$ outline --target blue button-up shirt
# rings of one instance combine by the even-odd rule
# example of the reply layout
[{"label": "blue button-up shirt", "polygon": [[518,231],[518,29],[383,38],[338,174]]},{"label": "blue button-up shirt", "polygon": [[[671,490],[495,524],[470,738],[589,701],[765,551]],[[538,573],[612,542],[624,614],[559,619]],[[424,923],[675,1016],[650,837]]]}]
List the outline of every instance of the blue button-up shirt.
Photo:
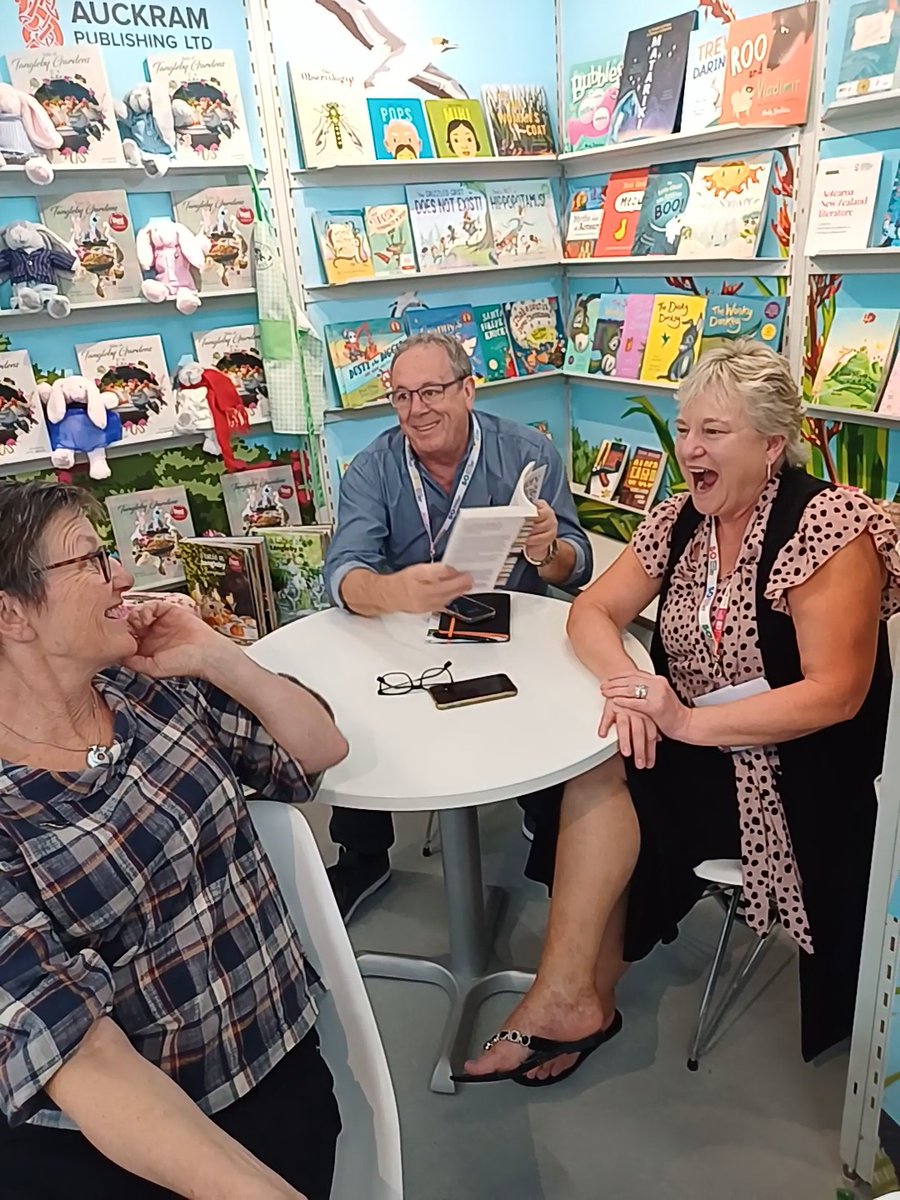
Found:
[{"label": "blue button-up shirt", "polygon": [[[387,574],[430,559],[430,543],[416,501],[406,464],[403,435],[398,426],[379,436],[370,446],[355,456],[342,479],[336,529],[325,562],[325,583],[334,602],[341,606],[340,587],[348,572],[361,567]],[[480,456],[463,501],[463,507],[507,506],[523,469],[531,462],[548,465],[540,494],[555,512],[559,525],[559,538],[573,545],[576,565],[564,586],[579,587],[589,580],[594,566],[588,537],[580,526],[560,455],[544,434],[484,412],[478,414],[483,436]],[[455,495],[469,450],[461,460],[448,495],[420,465],[432,529],[435,533],[441,528]],[[547,589],[536,568],[522,557],[513,569],[507,588],[520,592],[543,593]],[[435,546],[438,559],[443,554],[448,533]]]}]

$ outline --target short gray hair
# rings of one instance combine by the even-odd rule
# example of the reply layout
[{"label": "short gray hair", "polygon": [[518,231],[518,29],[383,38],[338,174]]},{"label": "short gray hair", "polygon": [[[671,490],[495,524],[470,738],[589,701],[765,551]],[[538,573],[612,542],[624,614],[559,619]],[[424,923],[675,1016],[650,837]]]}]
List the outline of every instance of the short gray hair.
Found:
[{"label": "short gray hair", "polygon": [[698,363],[678,389],[678,403],[682,408],[701,395],[710,395],[723,401],[737,400],[744,409],[754,429],[764,437],[782,436],[785,440],[784,460],[791,466],[801,466],[807,461],[807,448],[801,436],[805,405],[786,358],[753,338],[745,337],[703,353]]},{"label": "short gray hair", "polygon": [[40,480],[24,482],[0,480],[0,590],[28,603],[41,604],[45,597],[45,577],[41,569],[44,564],[42,543],[48,527],[55,517],[62,514],[82,514],[93,517],[99,510],[99,505],[90,493],[78,487]]},{"label": "short gray hair", "polygon": [[424,331],[410,336],[395,348],[390,365],[392,370],[401,356],[409,350],[431,346],[443,349],[449,359],[454,375],[459,378],[473,375],[471,361],[461,341],[451,335],[438,332]]}]

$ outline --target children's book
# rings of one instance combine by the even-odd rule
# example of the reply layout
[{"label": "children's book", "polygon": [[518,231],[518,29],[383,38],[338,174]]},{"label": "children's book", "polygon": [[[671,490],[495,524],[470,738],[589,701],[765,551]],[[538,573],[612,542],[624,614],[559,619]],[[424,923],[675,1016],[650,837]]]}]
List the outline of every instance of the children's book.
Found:
[{"label": "children's book", "polygon": [[577,186],[571,193],[563,249],[563,259],[588,259],[593,257],[602,222],[606,188],[593,186]]},{"label": "children's book", "polygon": [[587,374],[591,354],[594,328],[596,321],[598,305],[602,297],[597,293],[590,294],[577,294],[574,298],[566,332],[567,336],[564,365],[566,371],[575,374]]},{"label": "children's book", "polygon": [[222,474],[222,490],[231,534],[237,536],[255,535],[265,529],[281,529],[286,526],[300,525],[302,521],[296,483],[291,465],[289,463]]},{"label": "children's book", "polygon": [[886,211],[882,220],[880,246],[885,247],[895,247],[900,246],[900,167],[899,165],[895,176]]},{"label": "children's book", "polygon": [[813,256],[830,252],[866,248],[869,243],[884,154],[878,152],[825,159],[818,161],[814,193],[807,231],[806,254]]},{"label": "children's book", "polygon": [[817,5],[814,0],[809,2],[733,21],[727,28],[726,67],[722,121],[727,124],[784,126],[805,124],[812,80]]},{"label": "children's book", "polygon": [[182,52],[147,57],[147,65],[150,81],[164,84],[173,103],[177,143],[176,160],[184,164],[246,165],[250,163],[252,155],[247,123],[233,51],[216,49],[202,53]]},{"label": "children's book", "polygon": [[49,456],[51,448],[43,407],[36,395],[36,382],[29,354],[26,350],[0,350],[0,464],[18,463]]},{"label": "children's book", "polygon": [[600,229],[593,256],[599,258],[631,255],[649,174],[647,168],[639,168],[632,171],[621,171],[612,173],[607,186]]},{"label": "children's book", "polygon": [[384,400],[390,389],[390,365],[394,350],[407,336],[403,322],[394,318],[373,318],[366,321],[333,323],[325,326],[324,335],[333,369],[340,405],[345,408],[357,408],[369,403]]},{"label": "children's book", "polygon": [[[124,166],[125,162],[114,107],[102,54],[99,49],[77,46],[49,46],[31,49],[21,54],[7,54],[11,85],[31,96],[43,107],[63,140],[63,147],[49,151],[50,162],[75,166]],[[11,125],[11,135],[16,139],[15,125]]]},{"label": "children's book", "polygon": [[699,356],[707,298],[680,294],[674,295],[662,294],[656,296],[640,371],[640,379],[649,382],[678,384],[688,375]]},{"label": "children's book", "polygon": [[450,182],[407,186],[406,194],[419,269],[423,273],[432,274],[447,270],[476,269],[497,265],[485,188],[479,183]]},{"label": "children's book", "polygon": [[124,442],[145,444],[157,438],[172,435],[175,416],[172,389],[160,336],[150,334],[113,339],[75,346],[80,373],[96,383],[101,392],[114,395],[118,399],[117,410],[122,421]]},{"label": "children's book", "polygon": [[626,296],[621,293],[611,293],[599,296],[597,304],[587,369],[587,374],[611,377],[616,373],[617,356],[621,343],[622,329],[626,313]]},{"label": "children's book", "polygon": [[507,378],[513,378],[517,375],[515,361],[502,304],[478,306],[473,309],[478,326],[480,346],[485,372],[485,382],[494,382]]},{"label": "children's book", "polygon": [[632,30],[627,37],[620,88],[612,121],[610,142],[617,143],[643,138],[663,136],[674,131],[679,114],[684,84],[690,38],[697,20],[697,12],[693,10],[655,24]]},{"label": "children's book", "polygon": [[211,367],[223,372],[233,383],[248,411],[251,426],[265,423],[270,418],[268,389],[260,340],[260,327],[256,324],[248,324],[194,332],[193,338],[197,360],[203,368]]},{"label": "children's book", "polygon": [[417,269],[408,208],[404,203],[367,206],[364,210],[364,222],[370,248],[375,276],[388,277],[414,273]]},{"label": "children's book", "polygon": [[458,158],[491,157],[493,153],[492,145],[481,104],[477,99],[428,99],[424,103],[432,135],[433,145],[438,158]]},{"label": "children's book", "polygon": [[599,448],[586,488],[586,494],[603,501],[611,501],[621,480],[628,460],[629,450],[627,443],[613,439],[604,439]]},{"label": "children's book", "polygon": [[406,160],[429,159],[435,157],[425,111],[421,100],[413,97],[397,98],[367,98],[367,103],[373,138],[376,158],[382,160]]},{"label": "children's book", "polygon": [[666,453],[661,449],[637,446],[632,454],[618,488],[615,498],[616,502],[628,508],[644,512],[651,508],[663,478],[667,459]]},{"label": "children's book", "polygon": [[294,113],[300,136],[304,163],[307,168],[321,168],[374,162],[376,152],[363,83],[348,74],[336,74],[326,69],[306,69],[292,62],[289,67]]},{"label": "children's book", "polygon": [[618,95],[624,57],[620,54],[576,64],[570,69],[566,87],[563,137],[564,149],[568,152],[594,149],[607,144]]},{"label": "children's book", "polygon": [[721,162],[701,162],[695,167],[689,199],[682,218],[682,230],[678,250],[678,258],[752,258],[756,256],[769,197],[769,182],[772,165],[772,152]]},{"label": "children's book", "polygon": [[519,182],[502,183],[486,182],[484,186],[488,202],[492,234],[498,264],[502,266],[560,262],[561,255],[559,227],[551,180],[530,180]]},{"label": "children's book", "polygon": [[843,53],[840,65],[836,90],[837,100],[892,90],[900,54],[900,14],[897,10],[896,0],[863,0],[852,5],[848,13]]},{"label": "children's book", "polygon": [[282,625],[331,606],[324,580],[324,561],[330,538],[330,528],[326,526],[309,526],[301,528],[260,529],[266,549],[278,623]]},{"label": "children's book", "polygon": [[874,409],[880,397],[883,382],[894,353],[900,310],[891,308],[866,309],[862,308],[838,308],[827,339],[813,386],[813,402],[830,407],[866,410]]},{"label": "children's book", "polygon": [[473,308],[467,305],[451,305],[453,306],[409,308],[404,315],[409,335],[421,332],[437,332],[456,338],[463,346],[468,356],[476,383],[486,382],[486,370],[479,337],[479,324]]},{"label": "children's book", "polygon": [[505,302],[504,310],[516,360],[517,374],[522,377],[561,369],[564,363],[566,340],[557,297],[552,296],[541,299]]},{"label": "children's book", "polygon": [[654,309],[656,297],[652,294],[634,293],[626,296],[625,314],[616,359],[616,376],[627,379],[639,380],[643,357]]},{"label": "children's book", "polygon": [[780,351],[785,317],[785,299],[781,297],[744,296],[740,295],[716,297],[711,295],[707,299],[701,347],[701,356],[711,349],[724,346],[739,338],[749,337],[762,342],[776,351]]},{"label": "children's book", "polygon": [[60,289],[74,305],[92,305],[139,298],[143,275],[137,256],[134,231],[125,190],[75,192],[38,198],[43,224],[73,249],[78,261],[71,276],[60,275]]},{"label": "children's book", "polygon": [[186,539],[179,546],[188,593],[197,605],[200,617],[217,632],[241,645],[252,644],[272,629],[275,623],[271,614],[271,583],[264,543],[261,537],[235,538],[202,537]]},{"label": "children's book", "polygon": [[877,411],[885,415],[896,417],[900,417],[900,355],[895,355],[893,363],[884,381],[880,399],[877,404]]},{"label": "children's book", "polygon": [[718,124],[722,114],[726,61],[726,46],[727,38],[725,32],[717,33],[704,27],[693,31],[690,38],[680,125],[680,131],[685,134],[701,132]]},{"label": "children's book", "polygon": [[366,232],[363,209],[355,210],[332,210],[313,213],[313,224],[327,283],[338,284],[374,277],[374,269],[371,249]]},{"label": "children's book", "polygon": [[690,194],[693,168],[674,164],[650,172],[639,213],[631,252],[633,256],[662,255],[673,255],[677,253],[681,233],[683,216]]},{"label": "children's book", "polygon": [[245,185],[231,186],[213,186],[192,192],[173,192],[172,197],[175,219],[193,232],[204,236],[208,243],[204,264],[199,273],[200,291],[205,294],[223,293],[255,287],[253,244],[255,213],[252,189]]},{"label": "children's book", "polygon": [[117,551],[122,565],[134,577],[136,588],[152,587],[163,581],[178,582],[185,578],[179,554],[182,538],[194,536],[195,532],[187,495],[184,486],[171,486],[111,495],[105,501],[109,514]]},{"label": "children's book", "polygon": [[526,85],[487,85],[482,88],[483,109],[489,124],[494,154],[498,156],[554,156],[555,146],[547,98],[543,86]]}]

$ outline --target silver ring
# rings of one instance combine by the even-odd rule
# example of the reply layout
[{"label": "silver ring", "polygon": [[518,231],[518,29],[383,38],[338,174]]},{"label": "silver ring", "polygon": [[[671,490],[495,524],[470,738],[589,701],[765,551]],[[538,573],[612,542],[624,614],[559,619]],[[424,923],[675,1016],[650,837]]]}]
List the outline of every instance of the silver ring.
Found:
[{"label": "silver ring", "polygon": [[642,685],[636,685],[634,689],[634,699],[643,700],[647,698],[648,694],[647,686],[640,684]]}]

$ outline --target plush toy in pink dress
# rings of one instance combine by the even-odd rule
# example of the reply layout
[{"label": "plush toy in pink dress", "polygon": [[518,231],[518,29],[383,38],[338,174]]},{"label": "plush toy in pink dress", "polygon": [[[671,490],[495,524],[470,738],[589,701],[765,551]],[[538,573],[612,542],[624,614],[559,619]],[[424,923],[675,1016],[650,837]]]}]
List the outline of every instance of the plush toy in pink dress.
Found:
[{"label": "plush toy in pink dress", "polygon": [[204,235],[195,235],[185,226],[169,218],[153,218],[138,234],[136,240],[139,262],[145,272],[153,271],[156,278],[144,280],[141,294],[154,304],[173,299],[179,312],[188,316],[200,307],[201,302],[192,268],[200,271],[211,243]]}]

